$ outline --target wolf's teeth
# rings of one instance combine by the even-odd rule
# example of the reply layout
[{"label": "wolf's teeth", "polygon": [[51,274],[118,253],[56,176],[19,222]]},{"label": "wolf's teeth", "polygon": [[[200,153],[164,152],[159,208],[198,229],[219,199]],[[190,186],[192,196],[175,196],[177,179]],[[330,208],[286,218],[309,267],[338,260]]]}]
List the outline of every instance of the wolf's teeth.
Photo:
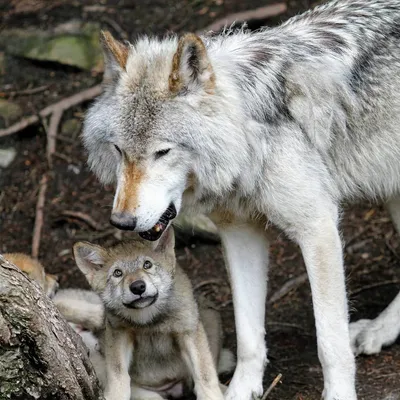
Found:
[{"label": "wolf's teeth", "polygon": [[156,224],[153,229],[154,229],[155,232],[159,232],[160,231],[162,227],[161,228],[161,224]]}]

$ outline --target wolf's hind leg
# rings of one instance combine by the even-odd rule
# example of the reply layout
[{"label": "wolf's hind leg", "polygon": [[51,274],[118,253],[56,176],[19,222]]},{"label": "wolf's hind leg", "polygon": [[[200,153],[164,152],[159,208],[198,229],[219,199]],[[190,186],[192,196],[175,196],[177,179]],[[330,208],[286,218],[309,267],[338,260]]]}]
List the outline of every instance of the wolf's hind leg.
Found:
[{"label": "wolf's hind leg", "polygon": [[[372,320],[363,319],[350,324],[350,335],[353,352],[356,354],[374,354],[379,353],[382,347],[392,344],[400,334],[400,292],[388,307],[376,318]],[[400,235],[400,196],[391,200],[387,204],[387,208],[391,216],[394,226]]]},{"label": "wolf's hind leg", "polygon": [[363,319],[350,324],[350,334],[352,349],[355,354],[374,354],[379,353],[382,347],[392,344],[400,334],[400,292],[388,307],[376,318],[372,320]]}]

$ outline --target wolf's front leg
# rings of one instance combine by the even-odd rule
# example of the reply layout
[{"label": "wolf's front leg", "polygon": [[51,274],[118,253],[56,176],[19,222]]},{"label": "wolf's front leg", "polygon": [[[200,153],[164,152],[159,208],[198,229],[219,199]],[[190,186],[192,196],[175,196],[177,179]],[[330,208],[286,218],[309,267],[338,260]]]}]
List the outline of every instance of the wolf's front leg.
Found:
[{"label": "wolf's front leg", "polygon": [[179,337],[180,345],[184,359],[190,370],[194,381],[194,392],[195,390],[197,400],[223,400],[224,398],[221,390],[215,365],[211,352],[208,341],[202,322],[199,322],[196,331],[191,333],[186,333]]},{"label": "wolf's front leg", "polygon": [[356,400],[355,383],[355,363],[350,344],[349,336],[348,313],[344,271],[342,255],[342,247],[336,223],[336,219],[327,212],[325,217],[313,221],[300,232],[295,233],[300,245],[306,265],[311,287],[317,335],[318,349],[319,358],[322,365],[324,378],[324,388],[323,399],[328,400]]},{"label": "wolf's front leg", "polygon": [[129,368],[130,366],[133,348],[132,338],[129,331],[125,329],[121,329],[113,328],[107,320],[106,325],[104,349],[106,366],[107,379],[107,383],[105,391],[105,400],[129,400],[131,391],[130,384]]},{"label": "wolf's front leg", "polygon": [[226,393],[225,398],[229,400],[249,400],[253,398],[253,394],[261,397],[263,390],[262,380],[265,365],[267,361],[267,351],[265,343],[265,307],[267,283],[268,253],[268,241],[264,229],[259,227],[246,224],[225,226],[220,229],[232,290],[237,338],[237,366],[232,380]]}]

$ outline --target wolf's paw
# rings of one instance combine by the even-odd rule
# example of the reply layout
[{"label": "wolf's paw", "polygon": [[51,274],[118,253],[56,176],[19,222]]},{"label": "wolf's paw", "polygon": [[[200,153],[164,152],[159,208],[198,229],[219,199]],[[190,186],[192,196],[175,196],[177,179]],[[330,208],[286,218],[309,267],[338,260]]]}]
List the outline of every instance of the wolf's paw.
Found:
[{"label": "wolf's paw", "polygon": [[355,355],[362,354],[368,354],[366,355],[376,354],[380,352],[383,346],[388,345],[395,341],[397,335],[392,335],[392,330],[380,321],[378,316],[378,318],[374,320],[369,320],[363,319],[350,324],[350,337],[352,350]]},{"label": "wolf's paw", "polygon": [[330,390],[324,389],[322,396],[322,400],[357,400],[357,396],[354,387],[351,387],[346,390],[344,387],[332,387],[332,389]]},{"label": "wolf's paw", "polygon": [[225,394],[225,400],[253,400],[258,398],[262,396],[263,392],[262,380],[263,372],[263,368],[255,368],[251,364],[246,366],[242,364],[241,366],[238,365],[233,378]]}]

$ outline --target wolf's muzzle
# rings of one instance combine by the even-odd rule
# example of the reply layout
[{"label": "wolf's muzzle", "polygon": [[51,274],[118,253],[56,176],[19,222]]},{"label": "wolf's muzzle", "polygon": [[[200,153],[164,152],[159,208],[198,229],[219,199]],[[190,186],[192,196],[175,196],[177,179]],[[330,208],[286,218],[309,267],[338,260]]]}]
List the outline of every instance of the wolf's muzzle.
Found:
[{"label": "wolf's muzzle", "polygon": [[111,215],[110,222],[111,224],[119,229],[124,230],[134,230],[136,226],[137,222],[137,219],[129,214],[124,212],[116,212]]}]

